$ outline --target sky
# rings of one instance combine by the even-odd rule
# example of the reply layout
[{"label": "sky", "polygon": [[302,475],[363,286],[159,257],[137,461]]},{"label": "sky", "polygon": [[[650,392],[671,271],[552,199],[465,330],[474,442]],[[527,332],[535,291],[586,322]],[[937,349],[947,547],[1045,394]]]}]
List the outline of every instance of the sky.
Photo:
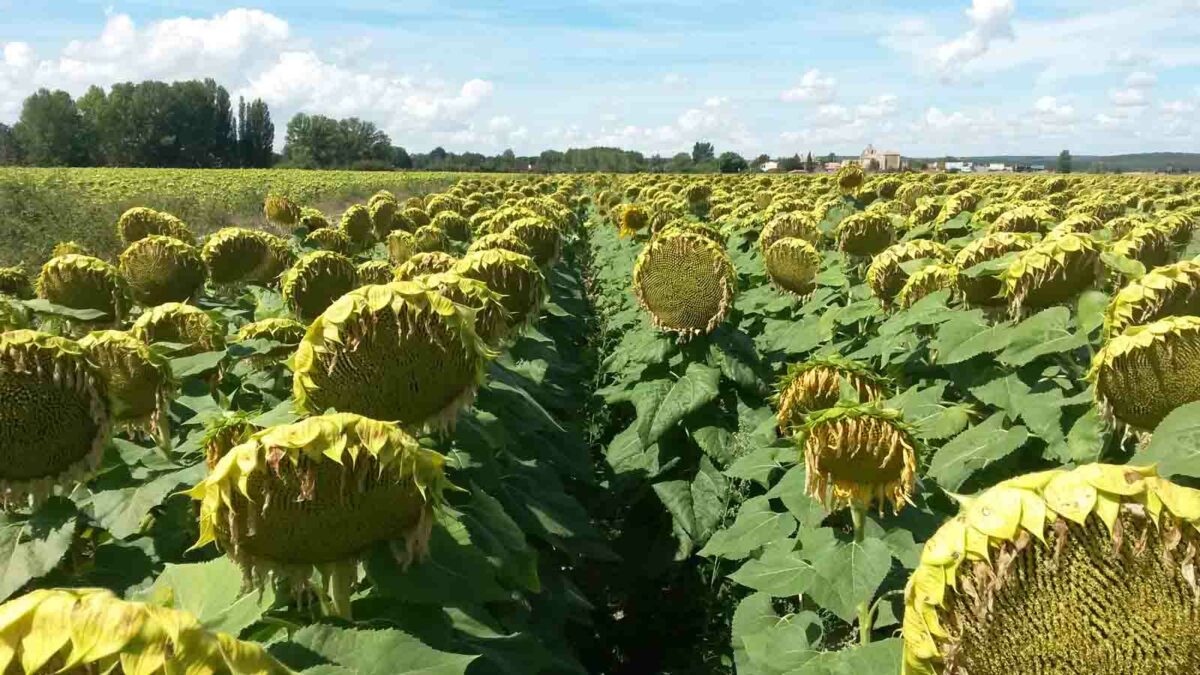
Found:
[{"label": "sky", "polygon": [[890,0],[771,0],[605,0],[281,0],[265,2],[0,0],[0,123],[18,119],[23,98],[42,86],[81,95],[91,84],[214,77],[236,97],[263,98],[271,107],[281,149],[286,122],[296,111],[372,120],[409,151],[425,152],[439,145],[451,151],[538,153],[542,150],[607,145],[670,156],[701,140],[744,155],[857,154],[868,144],[910,156],[1009,154],[1110,154],[1157,151],[1200,152],[1200,0]]}]

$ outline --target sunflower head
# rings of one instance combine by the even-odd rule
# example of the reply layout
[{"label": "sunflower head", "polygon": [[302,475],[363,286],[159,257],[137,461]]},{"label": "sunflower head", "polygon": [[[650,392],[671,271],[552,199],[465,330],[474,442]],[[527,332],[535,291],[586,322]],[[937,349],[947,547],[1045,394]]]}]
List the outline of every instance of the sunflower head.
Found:
[{"label": "sunflower head", "polygon": [[[953,261],[957,268],[964,271],[982,263],[996,259],[1008,254],[1029,249],[1038,241],[1038,235],[1006,232],[995,232],[971,241],[956,254]],[[968,303],[977,306],[1003,305],[1006,300],[1002,297],[1003,283],[996,275],[987,274],[975,276],[960,274],[958,278],[959,289]]]},{"label": "sunflower head", "polygon": [[891,245],[874,256],[867,270],[867,284],[871,291],[885,306],[889,305],[910,276],[900,265],[915,260],[927,259],[936,262],[945,261],[950,255],[948,248],[941,244],[930,240],[916,239]]},{"label": "sunflower head", "polygon": [[33,286],[23,267],[17,266],[11,267],[0,267],[0,295],[5,295],[19,299],[31,299],[34,294]]},{"label": "sunflower head", "polygon": [[840,192],[845,195],[854,195],[862,186],[865,179],[865,174],[862,168],[856,163],[852,163],[839,169],[835,176],[835,181]]},{"label": "sunflower head", "polygon": [[303,256],[283,275],[281,291],[286,304],[301,321],[310,321],[317,317],[338,298],[358,285],[357,271],[352,261],[343,255],[328,251],[317,251]]},{"label": "sunflower head", "polygon": [[272,349],[266,354],[261,354],[251,357],[256,366],[267,365],[277,363],[292,353],[303,337],[307,329],[306,325],[290,318],[282,317],[274,317],[246,324],[239,328],[234,341],[238,343],[261,339],[280,343],[280,346]]},{"label": "sunflower head", "polygon": [[448,210],[437,213],[431,220],[430,225],[437,228],[443,232],[451,239],[457,241],[467,241],[471,239],[472,231],[470,223],[465,216],[455,211]]},{"label": "sunflower head", "polygon": [[393,281],[406,281],[425,274],[432,274],[449,271],[453,268],[458,261],[453,255],[439,251],[415,253],[403,263],[396,267],[393,276]]},{"label": "sunflower head", "polygon": [[135,321],[130,331],[133,336],[147,344],[162,343],[170,343],[188,345],[176,355],[185,356],[221,349],[225,344],[225,328],[208,313],[194,306],[178,303],[167,303],[148,309]]},{"label": "sunflower head", "polygon": [[1200,398],[1200,316],[1169,316],[1148,324],[1128,327],[1119,335],[1109,338],[1094,358],[1088,376],[1094,383],[1097,400],[1103,410],[1136,429],[1150,432],[1175,408]]},{"label": "sunflower head", "polygon": [[268,195],[264,201],[263,214],[269,222],[278,225],[290,227],[296,225],[301,217],[301,208],[286,197],[279,195]]},{"label": "sunflower head", "polygon": [[148,235],[130,245],[120,256],[120,270],[126,281],[133,299],[144,306],[151,306],[168,302],[184,302],[189,300],[203,288],[207,274],[199,250],[183,241],[161,235]]},{"label": "sunflower head", "polygon": [[890,387],[886,379],[862,363],[837,356],[817,357],[801,363],[789,365],[786,373],[778,382],[773,400],[776,405],[779,429],[786,434],[792,433],[801,427],[809,414],[836,406],[840,402],[843,384],[853,389],[861,402],[880,401],[888,396]]},{"label": "sunflower head", "polygon": [[56,244],[52,250],[51,257],[57,257],[70,254],[85,255],[93,255],[84,245],[74,241],[64,241]]},{"label": "sunflower head", "polygon": [[304,246],[315,249],[349,255],[354,246],[349,236],[342,229],[330,228],[322,228],[310,232],[303,239]]},{"label": "sunflower head", "polygon": [[30,495],[36,500],[48,495],[55,486],[71,486],[97,466],[111,432],[112,414],[104,381],[77,342],[29,330],[16,330],[0,333],[0,490],[0,500],[5,506],[22,505]]},{"label": "sunflower head", "polygon": [[249,282],[258,276],[263,266],[267,265],[272,252],[270,242],[258,231],[234,227],[221,229],[206,240],[201,252],[201,258],[207,267],[211,281],[216,284],[232,284]]},{"label": "sunflower head", "polygon": [[625,204],[618,209],[616,217],[620,237],[631,237],[648,228],[650,224],[650,215],[641,206],[634,204]]},{"label": "sunflower head", "polygon": [[558,228],[550,220],[540,217],[533,217],[518,220],[509,225],[505,231],[523,241],[529,248],[531,257],[544,269],[552,267],[558,260],[561,254],[562,242],[562,236]]},{"label": "sunflower head", "polygon": [[776,240],[764,253],[763,259],[766,270],[773,283],[779,288],[800,298],[806,297],[815,289],[817,276],[820,271],[822,259],[817,250],[807,240],[788,237]]},{"label": "sunflower head", "polygon": [[368,246],[373,242],[375,233],[370,214],[367,207],[361,204],[353,204],[343,214],[340,221],[339,228],[350,240],[353,247],[362,248]]},{"label": "sunflower head", "polygon": [[509,330],[518,330],[531,324],[537,319],[547,294],[545,276],[532,258],[506,249],[487,249],[469,253],[453,265],[451,271],[460,276],[479,281],[501,296],[501,301],[508,315]]},{"label": "sunflower head", "polygon": [[331,228],[331,225],[325,214],[318,209],[309,207],[303,207],[298,225],[307,232],[312,232],[321,229]]},{"label": "sunflower head", "polygon": [[151,235],[158,235],[172,237],[190,244],[196,240],[189,228],[180,220],[171,214],[143,207],[135,207],[127,210],[120,217],[116,225],[117,234],[122,243],[127,246],[142,238]]},{"label": "sunflower head", "polygon": [[450,240],[440,228],[432,224],[419,227],[415,231],[413,236],[415,249],[418,253],[429,252],[439,252],[444,251],[450,247]]},{"label": "sunflower head", "polygon": [[919,565],[909,579],[905,593],[902,672],[909,675],[1008,675],[1019,673],[1182,673],[1200,670],[1200,637],[1195,628],[1200,594],[1194,572],[1194,557],[1199,546],[1200,492],[1158,478],[1152,467],[1087,464],[1072,470],[1054,470],[1018,476],[963,501],[963,509],[926,541]]},{"label": "sunflower head", "polygon": [[413,282],[425,288],[439,293],[453,302],[471,308],[475,313],[474,327],[476,332],[486,345],[495,348],[501,345],[514,327],[510,316],[503,303],[503,297],[482,281],[462,276],[454,272],[436,273],[414,277]]},{"label": "sunflower head", "polygon": [[960,271],[955,265],[946,263],[937,263],[927,266],[912,274],[907,280],[896,297],[896,304],[901,309],[908,309],[926,296],[939,290],[947,289],[956,290],[958,286],[958,279]]},{"label": "sunflower head", "polygon": [[238,640],[234,636],[205,629],[192,614],[159,606],[121,600],[107,589],[89,588],[38,589],[0,605],[0,641],[6,648],[0,651],[0,671],[14,674],[63,673],[122,673],[148,675],[163,673],[227,673],[231,675],[288,675],[292,672],[256,643]]},{"label": "sunflower head", "polygon": [[104,312],[111,320],[118,321],[124,317],[128,307],[128,286],[116,267],[102,260],[88,256],[70,254],[51,259],[44,264],[37,281],[37,292],[38,296],[58,305],[76,309],[89,309]]},{"label": "sunflower head", "polygon": [[391,281],[394,273],[393,267],[389,262],[382,260],[372,260],[361,263],[356,269],[358,285],[371,285],[387,283]]},{"label": "sunflower head", "polygon": [[1153,269],[1142,277],[1127,284],[1116,293],[1106,309],[1104,323],[1104,335],[1108,338],[1118,335],[1130,326],[1146,324],[1171,315],[1200,315],[1200,262],[1188,260]]},{"label": "sunflower head", "polygon": [[876,503],[880,510],[889,502],[896,512],[910,499],[916,480],[918,442],[912,427],[906,424],[898,410],[882,407],[878,402],[838,404],[810,415],[795,435],[806,465],[806,492],[830,508],[846,505],[864,508]]},{"label": "sunflower head", "polygon": [[378,198],[377,194],[371,198],[367,205],[368,214],[372,225],[372,229],[376,240],[384,240],[395,227],[396,216],[399,209],[399,205],[394,198]]},{"label": "sunflower head", "polygon": [[895,229],[890,218],[882,213],[866,211],[849,216],[842,220],[833,231],[837,241],[838,249],[848,255],[861,257],[872,256],[888,247],[895,238]]},{"label": "sunflower head", "polygon": [[487,360],[493,355],[475,331],[475,311],[415,282],[395,282],[386,285],[366,286],[344,294],[311,324],[294,357],[293,391],[297,409],[313,415],[331,408],[384,420],[396,420],[410,428],[442,428],[452,424],[459,410],[472,401]]},{"label": "sunflower head", "polygon": [[486,234],[473,241],[467,249],[468,254],[478,251],[493,249],[502,249],[526,256],[530,255],[530,248],[523,240],[512,234],[504,232],[498,233]]},{"label": "sunflower head", "polygon": [[79,345],[96,368],[97,373],[105,384],[113,423],[130,428],[151,431],[163,444],[169,436],[167,412],[176,386],[168,361],[151,350],[148,345],[127,332],[107,330],[93,332],[79,340]]},{"label": "sunflower head", "polygon": [[678,333],[683,339],[712,332],[728,315],[737,286],[736,273],[724,249],[707,238],[690,232],[666,231],[654,237],[639,254],[633,271],[633,286],[638,301],[650,314],[655,325],[661,329]]},{"label": "sunflower head", "polygon": [[777,240],[784,238],[797,238],[807,241],[815,246],[821,242],[821,234],[812,215],[806,212],[798,211],[781,212],[770,218],[760,234],[758,242],[761,250],[765,253]]},{"label": "sunflower head", "polygon": [[1048,236],[1029,249],[1019,254],[1002,275],[1005,296],[1014,315],[1019,315],[1024,308],[1041,309],[1069,299],[1091,286],[1096,278],[1100,250],[1094,239],[1086,234],[1062,232],[1054,236]]}]

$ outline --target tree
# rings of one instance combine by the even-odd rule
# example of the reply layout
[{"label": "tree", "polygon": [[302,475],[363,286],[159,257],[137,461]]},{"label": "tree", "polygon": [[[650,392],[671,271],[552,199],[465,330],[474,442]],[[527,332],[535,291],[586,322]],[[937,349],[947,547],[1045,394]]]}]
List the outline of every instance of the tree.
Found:
[{"label": "tree", "polygon": [[780,170],[786,172],[795,171],[803,169],[804,165],[798,154],[795,154],[791,157],[785,157],[780,160],[779,165]]},{"label": "tree", "polygon": [[804,170],[809,173],[815,172],[815,163],[811,151],[807,153],[806,158],[804,162]]},{"label": "tree", "polygon": [[286,131],[284,155],[293,165],[304,168],[327,168],[335,166],[342,155],[340,144],[342,137],[342,131],[337,120],[326,116],[297,113],[288,123]]},{"label": "tree", "polygon": [[239,143],[242,165],[246,167],[264,168],[272,165],[274,158],[273,149],[275,130],[267,104],[260,99],[256,99],[247,106],[239,122]]},{"label": "tree", "polygon": [[771,160],[768,154],[760,154],[749,164],[753,168],[761,170],[762,165],[763,166]]},{"label": "tree", "polygon": [[724,174],[740,173],[748,170],[748,165],[745,159],[736,153],[732,152],[726,152],[721,154],[718,160],[719,171]]},{"label": "tree", "polygon": [[0,166],[19,164],[21,159],[21,151],[11,127],[4,124],[0,123]]},{"label": "tree", "polygon": [[239,140],[237,130],[237,121],[234,117],[230,97],[227,90],[210,79],[205,83],[211,83],[210,87],[213,92],[215,113],[213,120],[214,151],[213,155],[214,165],[222,167],[234,167],[239,166]]},{"label": "tree", "polygon": [[831,152],[832,153],[829,153],[825,160],[828,163],[836,162],[837,160],[836,154]]},{"label": "tree", "polygon": [[713,144],[708,142],[696,142],[693,147],[691,155],[692,162],[697,164],[715,159],[715,152]]},{"label": "tree", "polygon": [[75,103],[67,92],[58,90],[52,92],[44,88],[25,99],[19,121],[13,128],[13,133],[22,150],[26,162],[36,166],[79,166],[88,164],[88,149],[84,121]]},{"label": "tree", "polygon": [[1058,173],[1069,174],[1072,170],[1072,158],[1069,150],[1063,149],[1058,156],[1057,169]]},{"label": "tree", "polygon": [[392,153],[393,157],[392,162],[393,166],[399,169],[413,169],[413,161],[406,149],[402,147],[392,147]]},{"label": "tree", "polygon": [[682,152],[676,154],[667,162],[666,171],[672,173],[681,173],[689,171],[693,165],[693,156],[686,153]]}]

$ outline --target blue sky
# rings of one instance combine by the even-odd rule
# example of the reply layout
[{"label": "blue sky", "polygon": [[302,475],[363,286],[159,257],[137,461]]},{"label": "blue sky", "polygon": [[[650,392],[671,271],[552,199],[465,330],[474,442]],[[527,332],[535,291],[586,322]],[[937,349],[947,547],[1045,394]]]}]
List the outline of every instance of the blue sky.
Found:
[{"label": "blue sky", "polygon": [[1078,154],[1200,149],[1200,0],[1087,1],[979,0],[811,2],[703,1],[473,0],[469,2],[342,0],[239,3],[185,1],[103,2],[0,2],[0,122],[17,119],[22,97],[41,86],[81,93],[91,84],[214,76],[236,95],[263,98],[270,104],[281,138],[287,119],[297,111],[371,119],[409,149],[495,152],[511,147],[519,153],[602,144],[670,155],[703,140],[746,154],[857,153],[866,143],[912,155],[1019,153],[1053,154],[1066,147]]}]

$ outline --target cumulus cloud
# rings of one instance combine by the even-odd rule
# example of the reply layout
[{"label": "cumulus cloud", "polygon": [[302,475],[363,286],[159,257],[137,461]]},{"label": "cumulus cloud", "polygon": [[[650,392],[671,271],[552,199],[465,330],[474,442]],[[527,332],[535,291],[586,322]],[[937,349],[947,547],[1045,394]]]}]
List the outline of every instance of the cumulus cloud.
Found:
[{"label": "cumulus cloud", "polygon": [[736,106],[730,98],[717,96],[706,99],[701,105],[686,109],[669,123],[654,126],[614,123],[601,125],[599,129],[587,129],[578,124],[553,127],[545,134],[545,140],[556,147],[601,145],[638,149],[649,153],[671,154],[688,149],[696,141],[711,141],[721,149],[728,149],[743,153],[760,152],[758,139],[751,133],[737,113]]},{"label": "cumulus cloud", "polygon": [[177,17],[138,26],[129,15],[110,13],[95,39],[71,41],[56,54],[39,58],[28,44],[21,42],[4,43],[0,63],[0,119],[16,119],[23,98],[39,87],[65,90],[78,96],[90,85],[149,79],[173,80],[212,77],[226,86],[235,96],[262,97],[271,107],[281,137],[288,118],[299,111],[340,117],[355,116],[374,121],[398,143],[432,142],[434,133],[475,133],[477,137],[505,142],[522,128],[515,124],[507,130],[490,129],[488,122],[477,124],[474,118],[493,95],[495,85],[481,78],[452,85],[434,77],[389,71],[386,64],[374,64],[370,71],[337,62],[355,51],[341,47],[321,53],[295,38],[287,21],[266,11],[238,8],[205,18]]},{"label": "cumulus cloud", "polygon": [[1131,88],[1110,90],[1109,99],[1114,105],[1120,108],[1140,108],[1146,106],[1148,102],[1148,97],[1145,89]]},{"label": "cumulus cloud", "polygon": [[1012,39],[1014,35],[1012,21],[1015,8],[1013,0],[972,0],[971,7],[965,12],[971,25],[969,30],[957,38],[938,45],[934,52],[935,64],[942,73],[948,75],[955,73],[967,64],[985,54],[994,40],[1002,39]]},{"label": "cumulus cloud", "polygon": [[834,96],[837,82],[834,77],[823,75],[819,69],[809,69],[802,77],[798,85],[781,93],[780,98],[786,102],[823,103],[830,101]]}]

